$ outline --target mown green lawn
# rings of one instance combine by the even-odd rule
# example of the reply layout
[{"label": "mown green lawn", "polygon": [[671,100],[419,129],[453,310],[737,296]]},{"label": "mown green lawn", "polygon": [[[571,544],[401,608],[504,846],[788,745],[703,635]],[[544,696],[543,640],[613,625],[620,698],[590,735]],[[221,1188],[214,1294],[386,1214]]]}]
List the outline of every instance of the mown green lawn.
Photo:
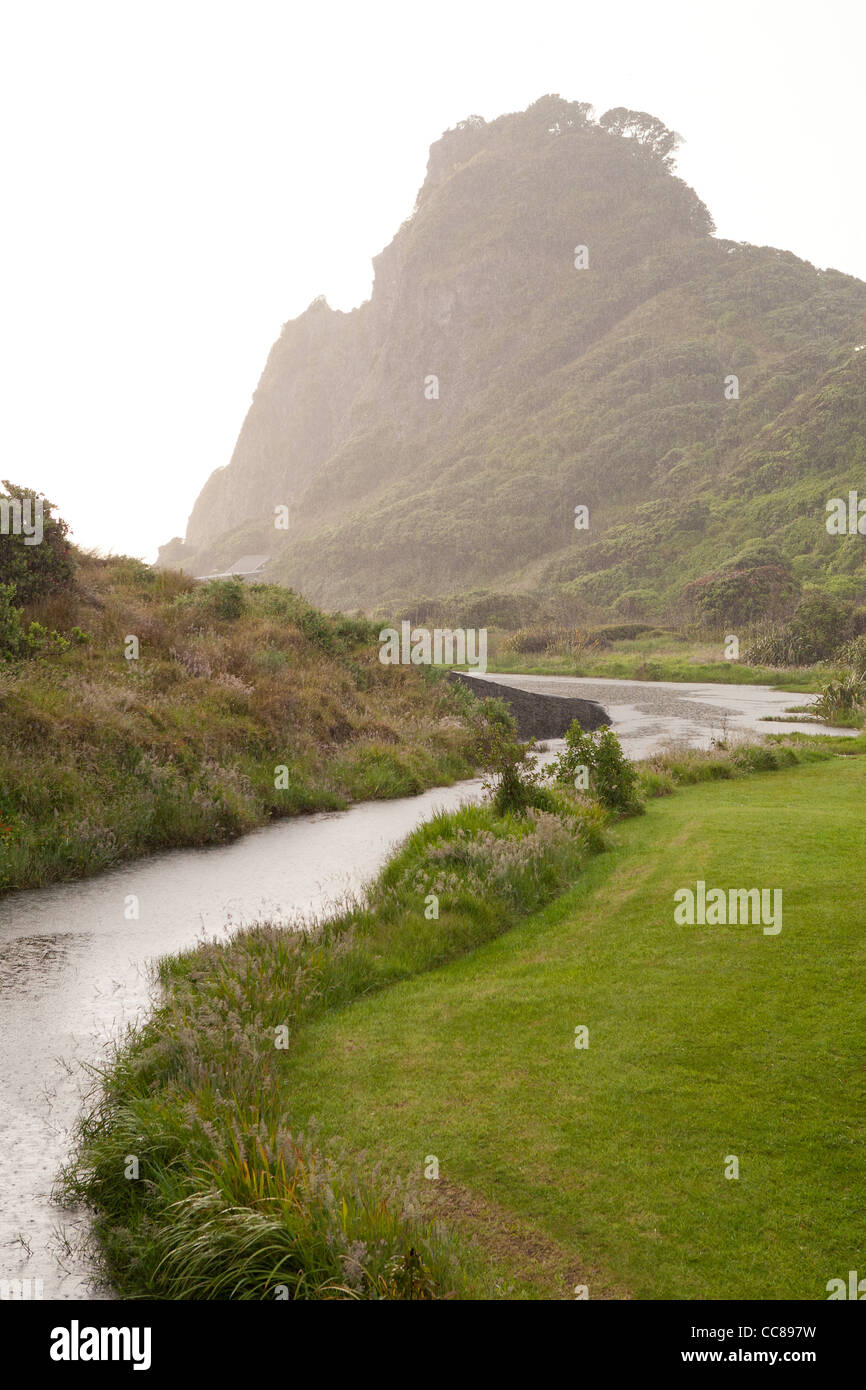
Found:
[{"label": "mown green lawn", "polygon": [[[427,1155],[437,1155],[442,1183],[456,1184],[572,1254],[592,1297],[824,1299],[828,1280],[866,1269],[866,1156],[864,822],[866,762],[839,759],[765,776],[688,788],[649,804],[646,816],[617,826],[615,850],[590,862],[577,885],[553,906],[464,959],[358,1002],[302,1030],[294,1061],[292,1123],[316,1116],[323,1130],[421,1177]],[[760,926],[675,926],[673,892],[700,879],[710,886],[782,888],[784,919],[780,935],[764,935]],[[518,1296],[575,1296],[569,1286],[553,1291],[540,1275],[518,1289]],[[589,1027],[589,1048],[575,1049],[575,1026]],[[739,1179],[724,1177],[728,1155],[739,1159]]]}]

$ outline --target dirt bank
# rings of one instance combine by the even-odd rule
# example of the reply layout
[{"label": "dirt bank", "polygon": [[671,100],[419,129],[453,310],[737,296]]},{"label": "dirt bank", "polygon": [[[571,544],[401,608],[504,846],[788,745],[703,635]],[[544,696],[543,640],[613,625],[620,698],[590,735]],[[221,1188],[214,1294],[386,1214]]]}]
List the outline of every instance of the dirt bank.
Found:
[{"label": "dirt bank", "polygon": [[562,738],[576,718],[584,730],[595,730],[611,722],[604,708],[595,701],[578,698],[533,692],[459,672],[451,671],[448,678],[462,683],[480,698],[500,698],[509,706],[516,720],[518,733],[521,738]]}]

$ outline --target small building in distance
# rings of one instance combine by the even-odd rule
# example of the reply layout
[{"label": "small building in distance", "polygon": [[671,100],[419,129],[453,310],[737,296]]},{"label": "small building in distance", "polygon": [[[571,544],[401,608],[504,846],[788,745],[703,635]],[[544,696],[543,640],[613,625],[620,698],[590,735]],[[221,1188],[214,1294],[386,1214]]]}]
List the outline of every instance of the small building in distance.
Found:
[{"label": "small building in distance", "polygon": [[236,561],[227,571],[195,577],[203,581],[220,579],[239,578],[245,583],[258,582],[262,579],[263,572],[270,559],[268,555],[247,555]]}]

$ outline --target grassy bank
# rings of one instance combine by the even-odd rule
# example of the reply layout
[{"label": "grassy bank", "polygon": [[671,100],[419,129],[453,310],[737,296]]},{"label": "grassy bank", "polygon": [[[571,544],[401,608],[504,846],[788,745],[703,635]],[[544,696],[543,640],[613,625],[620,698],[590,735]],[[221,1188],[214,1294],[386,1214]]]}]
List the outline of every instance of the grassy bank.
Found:
[{"label": "grassy bank", "polygon": [[[566,1272],[579,1269],[592,1297],[813,1299],[826,1298],[826,1282],[861,1263],[866,1231],[860,1198],[865,1095],[860,1053],[864,1023],[862,915],[851,872],[862,851],[863,760],[851,758],[740,782],[701,787],[650,805],[647,816],[619,828],[614,852],[593,863],[566,897],[469,959],[317,1022],[300,1040],[294,1075],[296,1123],[314,1110],[322,1126],[414,1173],[426,1154],[436,1152],[448,1187],[441,1198],[430,1182],[431,1207],[441,1200],[458,1215],[458,1229],[484,1231],[483,1213],[491,1208],[510,1226],[563,1253],[547,1279],[514,1239],[510,1277],[522,1275],[534,1295],[569,1297]],[[774,939],[754,927],[677,927],[672,917],[673,891],[700,878],[709,884],[781,886],[784,896],[784,930]],[[572,1038],[578,1024],[589,1026],[589,1048],[576,1052]],[[739,1179],[725,1179],[730,1155],[739,1160]]]},{"label": "grassy bank", "polygon": [[757,685],[805,693],[818,693],[828,678],[838,673],[835,667],[769,666],[724,659],[724,644],[690,640],[677,634],[607,642],[599,649],[589,647],[575,653],[523,653],[507,649],[507,633],[497,632],[489,635],[487,668],[491,673],[571,676],[601,679],[633,679],[647,681]]},{"label": "grassy bank", "polygon": [[0,892],[84,876],[153,850],[224,842],[271,818],[345,806],[352,800],[407,795],[470,775],[477,760],[478,727],[464,696],[415,667],[384,666],[378,661],[375,633],[367,622],[320,614],[297,595],[275,586],[199,585],[179,574],[155,571],[135,561],[82,559],[71,590],[25,608],[25,619],[62,634],[25,660],[0,660]]},{"label": "grassy bank", "polygon": [[[320,1139],[311,1118],[301,1129],[293,1123],[293,1069],[297,1040],[316,1018],[428,971],[489,941],[563,890],[602,842],[601,817],[592,809],[563,817],[537,812],[522,820],[498,817],[487,807],[435,817],[413,834],[370,889],[369,902],[306,934],[264,927],[242,932],[230,944],[206,946],[162,966],[168,1001],[118,1059],[83,1130],[81,1154],[68,1182],[68,1194],[93,1206],[104,1268],[122,1294],[142,1298],[276,1298],[358,1298],[407,1297],[414,1250],[418,1285],[434,1296],[488,1297],[499,1287],[470,1255],[456,1250],[449,1234],[422,1216],[417,1184],[382,1171],[382,1165]],[[128,1180],[130,1155],[139,1161],[135,1180]]]},{"label": "grassy bank", "polygon": [[[606,830],[599,808],[556,792],[553,811],[498,817],[489,805],[437,818],[414,833],[372,886],[367,903],[303,936],[262,926],[164,963],[165,1003],[115,1060],[92,1102],[65,1190],[92,1205],[105,1272],[124,1296],[170,1298],[571,1297],[574,1282],[589,1283],[591,1296],[821,1297],[814,1280],[848,1269],[854,1254],[857,1180],[854,979],[863,950],[856,903],[837,890],[850,876],[865,778],[861,760],[838,761],[828,740],[679,757],[645,769],[649,814]],[[673,928],[672,893],[697,878],[733,884],[768,883],[785,889],[785,929],[772,940],[756,929]],[[724,1181],[723,1158],[739,1154],[743,1179]],[[591,1046],[575,1051],[575,1027],[590,1027]]]}]

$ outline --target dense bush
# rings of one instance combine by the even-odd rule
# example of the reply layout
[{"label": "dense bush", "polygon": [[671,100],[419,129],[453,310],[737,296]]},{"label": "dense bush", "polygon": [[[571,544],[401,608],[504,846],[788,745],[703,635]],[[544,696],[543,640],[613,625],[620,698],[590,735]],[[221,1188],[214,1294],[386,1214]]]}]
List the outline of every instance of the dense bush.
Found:
[{"label": "dense bush", "polygon": [[684,605],[702,624],[716,627],[747,623],[763,619],[783,616],[791,611],[797,599],[799,584],[787,566],[773,565],[760,565],[740,568],[734,568],[703,576],[687,585],[681,593]]},{"label": "dense bush", "polygon": [[587,732],[582,731],[579,721],[575,720],[566,734],[566,748],[557,757],[555,765],[556,780],[564,785],[581,788],[580,775],[585,768],[588,777],[588,791],[603,806],[620,814],[633,814],[643,810],[638,790],[639,781],[636,767],[627,760],[617,737],[610,728]]},{"label": "dense bush", "polygon": [[805,594],[798,605],[790,625],[803,661],[809,663],[831,658],[843,642],[849,637],[853,614],[852,605],[819,591],[812,591]]},{"label": "dense bush", "polygon": [[377,607],[372,615],[377,627],[393,625],[404,618],[415,626],[430,626],[476,628],[493,627],[508,630],[527,625],[546,616],[540,598],[524,594],[506,594],[480,589],[435,598],[413,597],[402,603],[398,612],[390,605]]},{"label": "dense bush", "polygon": [[242,616],[246,607],[243,580],[231,578],[227,579],[210,580],[203,588],[203,601],[219,619],[234,620]]},{"label": "dense bush", "polygon": [[0,658],[15,658],[21,653],[23,642],[23,630],[21,624],[21,609],[12,605],[16,590],[14,584],[0,584]]},{"label": "dense bush", "polygon": [[653,625],[639,622],[623,622],[618,624],[610,624],[591,629],[588,636],[592,641],[598,644],[605,644],[618,641],[633,640],[655,630]]},{"label": "dense bush", "polygon": [[831,680],[824,685],[817,700],[812,707],[816,714],[829,721],[849,715],[863,706],[866,701],[866,671],[848,673],[838,680]]},{"label": "dense bush", "polygon": [[503,642],[503,651],[513,652],[524,655],[542,654],[548,650],[550,639],[550,630],[545,627],[540,628],[524,627],[516,630]]},{"label": "dense bush", "polygon": [[823,660],[828,660],[844,650],[846,641],[850,641],[857,619],[852,605],[819,591],[809,591],[802,597],[793,616],[785,623],[769,624],[752,639],[742,655],[748,663],[775,666],[810,665]]},{"label": "dense bush", "polygon": [[364,645],[371,645],[377,642],[380,625],[362,616],[350,616],[337,613],[332,616],[331,621],[332,629],[335,639],[349,649]]},{"label": "dense bush", "polygon": [[485,787],[491,792],[495,811],[500,815],[514,814],[523,815],[530,809],[553,810],[551,793],[540,784],[542,776],[531,746],[518,742],[513,716],[501,700],[484,700],[483,707],[487,721],[487,733],[484,765],[487,776]]},{"label": "dense bush", "polygon": [[12,584],[0,585],[0,660],[12,660],[44,654],[59,654],[69,649],[72,641],[84,643],[90,639],[76,626],[68,638],[34,620],[26,628],[23,621],[23,610],[12,603],[16,595],[16,586]]},{"label": "dense bush", "polygon": [[[36,492],[4,480],[0,496],[0,508],[7,524],[0,527],[0,585],[14,584],[18,603],[25,604],[68,589],[73,583],[75,572],[75,553],[67,539],[68,523],[53,515],[53,504]],[[17,534],[13,528],[28,515],[26,508],[30,507],[30,526],[35,525],[37,503],[42,507],[42,537],[38,543],[28,545],[23,529]]]},{"label": "dense bush", "polygon": [[594,640],[575,627],[563,624],[548,624],[540,626],[519,628],[503,642],[503,651],[526,655],[531,654],[563,655],[574,657],[591,650],[596,646]]},{"label": "dense bush", "polygon": [[788,624],[780,623],[770,623],[763,626],[749,642],[742,652],[743,659],[748,665],[775,667],[791,667],[801,664],[800,657],[800,647]]},{"label": "dense bush", "polygon": [[848,640],[838,649],[836,656],[856,674],[866,675],[866,634],[861,634]]}]

